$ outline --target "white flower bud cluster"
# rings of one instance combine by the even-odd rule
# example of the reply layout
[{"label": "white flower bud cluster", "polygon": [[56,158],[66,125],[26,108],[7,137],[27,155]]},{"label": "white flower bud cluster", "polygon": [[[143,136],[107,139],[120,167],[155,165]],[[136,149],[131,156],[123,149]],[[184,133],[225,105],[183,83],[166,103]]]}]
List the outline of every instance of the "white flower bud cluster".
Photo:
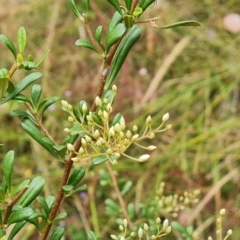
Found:
[{"label": "white flower bud cluster", "polygon": [[161,211],[163,209],[168,213],[170,213],[173,217],[177,217],[178,216],[178,212],[185,209],[185,207],[191,205],[191,204],[195,204],[199,202],[199,198],[200,190],[195,190],[192,192],[184,192],[184,194],[179,196],[178,194],[171,195],[167,196],[164,195],[164,188],[165,184],[163,181],[160,185],[160,186],[156,193],[157,195],[156,199],[158,200],[158,207]]},{"label": "white flower bud cluster", "polygon": [[[79,105],[79,112],[75,109],[66,101],[62,100],[63,109],[69,114],[68,121],[73,125],[72,128],[65,128],[64,131],[68,134],[78,134],[81,138],[81,146],[78,152],[74,152],[77,156],[71,160],[76,162],[94,158],[94,157],[106,155],[107,159],[113,164],[117,164],[118,159],[122,155],[128,158],[141,163],[147,161],[151,155],[147,154],[144,154],[137,158],[128,155],[124,152],[133,144],[147,151],[152,151],[156,149],[156,146],[150,145],[146,147],[139,144],[139,141],[148,138],[153,139],[156,133],[164,131],[172,127],[169,125],[163,127],[164,123],[169,119],[169,113],[164,114],[162,118],[162,124],[155,130],[152,129],[152,117],[148,116],[146,119],[146,127],[142,134],[138,133],[138,128],[135,124],[131,130],[127,129],[124,117],[120,114],[115,116],[111,122],[110,117],[113,110],[112,105],[118,88],[114,85],[111,90],[106,91],[101,99],[98,95],[95,99],[96,111],[91,113],[85,101],[81,101]],[[67,148],[69,152],[73,152],[74,148],[68,144]],[[102,152],[103,149],[107,149],[105,153]]]}]

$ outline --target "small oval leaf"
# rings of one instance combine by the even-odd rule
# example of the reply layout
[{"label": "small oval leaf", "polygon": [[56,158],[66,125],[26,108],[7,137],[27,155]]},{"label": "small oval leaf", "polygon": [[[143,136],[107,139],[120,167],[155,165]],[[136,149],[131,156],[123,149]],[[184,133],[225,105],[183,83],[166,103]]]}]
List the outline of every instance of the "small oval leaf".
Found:
[{"label": "small oval leaf", "polygon": [[101,44],[101,40],[102,30],[102,26],[98,26],[95,32],[95,38],[98,43]]},{"label": "small oval leaf", "polygon": [[35,72],[33,73],[32,73],[27,76],[22,80],[18,83],[18,84],[13,90],[1,103],[2,104],[7,102],[12,99],[16,96],[22,91],[26,88],[31,84],[41,77],[42,77],[43,74],[39,72]]},{"label": "small oval leaf", "polygon": [[14,151],[10,150],[12,151],[10,151],[4,156],[3,165],[3,171],[6,182],[6,183],[9,193],[11,193],[11,178],[13,170],[14,156]]},{"label": "small oval leaf", "polygon": [[108,161],[108,157],[105,155],[101,155],[103,156],[98,156],[93,158],[92,163],[94,165],[98,165],[103,163],[107,161]]},{"label": "small oval leaf", "polygon": [[24,208],[19,210],[13,211],[9,217],[8,221],[8,225],[15,223],[20,222],[27,219],[29,217],[33,214],[33,210],[32,209],[28,207],[29,208]]},{"label": "small oval leaf", "polygon": [[77,8],[74,0],[68,0],[68,3],[71,9],[76,16],[81,19],[82,17]]},{"label": "small oval leaf", "polygon": [[65,212],[60,213],[56,218],[54,218],[52,222],[54,222],[64,219],[66,216],[67,218],[67,213]]},{"label": "small oval leaf", "polygon": [[85,170],[81,167],[79,167],[75,169],[74,170],[70,176],[68,181],[68,185],[76,186],[76,185],[80,183],[80,182],[84,176],[85,174]]},{"label": "small oval leaf", "polygon": [[17,57],[16,49],[15,47],[11,41],[6,35],[2,34],[0,36],[0,40],[4,42],[4,43],[12,53],[14,56],[16,60]]},{"label": "small oval leaf", "polygon": [[123,35],[125,32],[127,28],[126,28],[125,24],[121,23],[117,24],[110,32],[108,32],[106,39],[106,52],[108,53],[110,47],[114,45]]},{"label": "small oval leaf", "polygon": [[64,234],[64,228],[59,226],[55,228],[50,238],[50,240],[61,240]]},{"label": "small oval leaf", "polygon": [[26,44],[26,32],[24,27],[20,27],[18,31],[18,45],[19,51],[22,55],[23,54]]},{"label": "small oval leaf", "polygon": [[95,51],[96,53],[97,51],[92,44],[88,41],[84,39],[79,39],[74,43],[78,46],[79,46],[87,48]]},{"label": "small oval leaf", "polygon": [[38,84],[34,84],[36,85],[33,85],[31,94],[33,105],[36,109],[41,95],[42,93],[42,86]]},{"label": "small oval leaf", "polygon": [[27,207],[31,202],[35,200],[38,195],[39,195],[43,188],[45,183],[45,179],[43,177],[39,176],[36,176],[31,182],[28,189],[27,190],[20,199],[18,203],[19,205],[23,207]]},{"label": "small oval leaf", "polygon": [[175,23],[163,26],[158,27],[162,29],[166,29],[173,28],[183,26],[201,26],[201,24],[199,22],[190,20],[186,20],[186,21],[177,22]]}]

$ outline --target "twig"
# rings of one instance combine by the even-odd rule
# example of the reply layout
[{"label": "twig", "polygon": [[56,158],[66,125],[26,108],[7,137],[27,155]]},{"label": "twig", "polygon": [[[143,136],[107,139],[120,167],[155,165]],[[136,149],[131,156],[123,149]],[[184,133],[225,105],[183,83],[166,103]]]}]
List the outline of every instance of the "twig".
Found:
[{"label": "twig", "polygon": [[127,212],[126,206],[119,189],[116,178],[110,165],[108,161],[106,164],[107,168],[112,180],[113,186],[117,195],[118,200],[121,207],[123,211],[124,216],[127,220],[130,228],[132,228],[133,225],[131,221]]},{"label": "twig", "polygon": [[133,0],[133,2],[131,8],[130,14],[133,14],[134,11],[139,2],[139,0]]},{"label": "twig", "polygon": [[22,196],[25,193],[29,186],[28,185],[20,191],[15,197],[15,198],[8,203],[4,216],[3,221],[4,226],[6,224],[7,224],[8,219],[11,213],[11,211],[13,207]]}]

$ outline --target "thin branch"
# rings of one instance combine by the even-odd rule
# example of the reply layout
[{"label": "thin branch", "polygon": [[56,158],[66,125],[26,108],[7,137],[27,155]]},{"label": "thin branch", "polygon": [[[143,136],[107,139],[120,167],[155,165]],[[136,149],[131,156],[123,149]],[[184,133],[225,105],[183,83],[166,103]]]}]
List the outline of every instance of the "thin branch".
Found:
[{"label": "thin branch", "polygon": [[11,213],[11,211],[13,207],[22,196],[25,193],[29,186],[28,185],[20,191],[14,198],[14,199],[9,202],[6,209],[3,220],[3,223],[4,225],[7,224],[8,219]]},{"label": "thin branch", "polygon": [[133,2],[131,8],[130,14],[134,14],[133,13],[139,2],[139,0],[133,0]]},{"label": "thin branch", "polygon": [[114,189],[117,195],[118,200],[121,207],[123,211],[124,216],[127,220],[130,227],[131,229],[133,225],[129,217],[126,206],[119,189],[117,182],[116,176],[114,174],[109,162],[107,162],[106,165],[109,173],[111,177]]}]

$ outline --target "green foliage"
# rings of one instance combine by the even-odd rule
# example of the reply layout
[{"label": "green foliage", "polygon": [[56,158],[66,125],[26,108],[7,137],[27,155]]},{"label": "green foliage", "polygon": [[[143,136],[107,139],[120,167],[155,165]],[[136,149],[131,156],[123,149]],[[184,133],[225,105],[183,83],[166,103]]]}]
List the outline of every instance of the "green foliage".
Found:
[{"label": "green foliage", "polygon": [[[145,117],[144,113],[148,114],[149,108],[143,113],[145,124],[135,125],[127,129],[125,118],[121,112],[115,113],[112,107],[117,93],[115,85],[110,89],[122,68],[125,61],[132,48],[138,41],[144,29],[142,23],[146,23],[153,27],[164,29],[185,26],[200,26],[199,22],[190,20],[177,22],[163,26],[157,26],[158,18],[141,19],[145,10],[155,2],[154,0],[138,1],[126,0],[122,2],[110,0],[103,3],[109,3],[116,11],[111,18],[108,26],[102,25],[97,26],[93,34],[88,16],[92,14],[89,0],[85,1],[87,13],[80,13],[74,0],[68,0],[68,4],[73,12],[86,28],[89,39],[78,39],[75,45],[93,50],[99,54],[103,65],[101,73],[98,77],[101,81],[91,108],[85,100],[81,100],[76,108],[67,102],[62,100],[62,108],[68,115],[68,120],[72,127],[63,129],[68,135],[64,139],[61,128],[54,127],[61,124],[62,115],[54,116],[55,113],[49,113],[50,118],[55,118],[54,124],[46,124],[48,118],[44,115],[48,107],[59,100],[60,96],[52,96],[42,99],[43,91],[49,96],[45,80],[40,84],[34,84],[29,92],[30,86],[43,76],[41,72],[34,72],[19,80],[12,79],[13,74],[21,70],[32,71],[39,67],[51,50],[47,50],[36,64],[32,54],[24,55],[28,36],[24,27],[19,27],[17,37],[18,53],[13,43],[6,35],[1,34],[0,39],[14,56],[14,61],[11,68],[0,68],[0,102],[10,108],[20,104],[20,109],[11,111],[11,115],[20,117],[21,126],[29,135],[33,139],[51,155],[45,159],[50,168],[59,167],[60,163],[54,160],[59,159],[65,163],[61,178],[57,180],[58,192],[55,196],[50,195],[46,197],[40,196],[46,181],[49,182],[46,192],[51,191],[55,184],[48,177],[52,172],[44,178],[39,176],[21,181],[12,187],[12,183],[19,180],[12,180],[14,159],[14,151],[9,151],[3,159],[3,176],[0,188],[0,237],[4,237],[8,226],[15,223],[8,239],[13,239],[24,226],[32,223],[44,240],[49,237],[53,240],[61,239],[65,233],[65,228],[55,225],[68,216],[66,212],[58,213],[59,206],[64,197],[69,197],[68,201],[72,201],[70,197],[74,195],[78,202],[79,192],[86,190],[87,185],[81,185],[85,174],[85,162],[91,158],[91,166],[88,170],[88,179],[94,183],[99,181],[93,174],[98,165],[107,166],[108,172],[100,171],[100,184],[107,188],[114,186],[119,203],[111,196],[111,191],[103,192],[96,185],[88,191],[94,231],[87,231],[87,237],[91,240],[101,240],[97,215],[102,206],[95,203],[94,192],[105,200],[106,213],[110,218],[109,223],[120,219],[124,216],[129,218],[134,224],[124,219],[119,227],[120,235],[111,235],[111,239],[130,239],[136,236],[140,239],[158,239],[170,233],[172,225],[185,239],[193,239],[194,227],[185,228],[175,221],[171,226],[166,218],[161,224],[161,219],[156,216],[160,214],[171,217],[188,203],[193,203],[196,195],[187,193],[187,190],[181,198],[177,194],[166,196],[159,193],[153,200],[145,199],[138,199],[140,194],[136,195],[136,201],[129,201],[129,197],[134,191],[135,182],[125,177],[122,181],[118,179],[110,164],[116,165],[121,157],[135,160],[138,165],[134,165],[138,170],[142,167],[140,163],[146,161],[151,155],[145,154],[138,158],[132,157],[131,144],[150,152],[155,149],[156,145],[143,146],[138,143],[139,140],[146,142],[153,139],[157,133],[170,129],[171,125],[164,125],[169,117],[168,113],[161,115],[162,123],[157,117],[158,126],[154,127],[151,116]],[[41,170],[42,159],[38,160],[35,153],[33,157],[26,156],[31,169],[35,163]],[[84,214],[80,212],[85,228],[87,224]],[[175,101],[168,101],[168,96],[162,98],[167,103],[175,104]],[[82,164],[71,171],[73,163]],[[144,182],[141,175],[137,190]],[[119,171],[124,164],[122,160],[120,168],[114,166],[114,170]],[[71,78],[71,70],[69,70],[66,79]],[[128,232],[128,223],[131,227],[134,232]],[[180,143],[169,155],[180,148]],[[91,62],[86,61],[85,64],[91,67]],[[139,219],[140,225],[133,226]],[[82,209],[81,204],[76,205],[78,209]],[[69,62],[65,64],[65,69],[69,67]],[[190,89],[182,88],[182,92]],[[54,78],[53,84],[58,85]],[[95,7],[94,11],[99,11],[99,9]],[[17,167],[22,164],[17,162]],[[59,69],[55,65],[53,69]],[[26,110],[22,110],[25,106]]]}]

